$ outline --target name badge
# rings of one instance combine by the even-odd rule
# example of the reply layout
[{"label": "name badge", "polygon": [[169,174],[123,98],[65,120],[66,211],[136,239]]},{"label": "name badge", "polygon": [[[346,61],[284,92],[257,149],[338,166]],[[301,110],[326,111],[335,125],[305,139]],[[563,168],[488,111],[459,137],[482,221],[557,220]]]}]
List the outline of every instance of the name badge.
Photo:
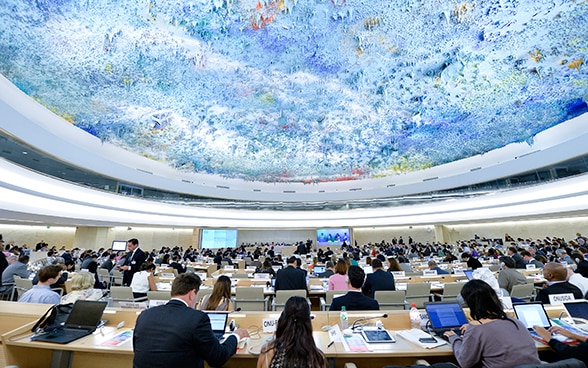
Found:
[{"label": "name badge", "polygon": [[263,328],[263,332],[266,333],[273,333],[276,331],[278,322],[278,318],[266,318],[262,320]]}]

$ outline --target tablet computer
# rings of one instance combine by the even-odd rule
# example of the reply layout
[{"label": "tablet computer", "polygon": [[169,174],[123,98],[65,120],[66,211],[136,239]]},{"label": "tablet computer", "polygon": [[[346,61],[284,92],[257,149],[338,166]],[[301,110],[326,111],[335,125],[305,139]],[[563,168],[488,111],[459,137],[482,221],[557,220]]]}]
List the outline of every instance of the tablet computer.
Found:
[{"label": "tablet computer", "polygon": [[367,343],[392,343],[397,342],[388,331],[383,329],[367,330],[365,329],[361,331],[361,334]]}]

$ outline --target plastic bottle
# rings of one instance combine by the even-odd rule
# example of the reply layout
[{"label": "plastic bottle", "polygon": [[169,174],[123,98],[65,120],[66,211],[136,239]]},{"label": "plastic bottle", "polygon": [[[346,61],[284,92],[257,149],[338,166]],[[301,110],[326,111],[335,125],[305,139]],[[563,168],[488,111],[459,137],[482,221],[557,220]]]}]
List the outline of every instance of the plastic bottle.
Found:
[{"label": "plastic bottle", "polygon": [[420,329],[420,325],[421,321],[420,313],[416,307],[416,303],[413,303],[410,310],[409,315],[410,316],[411,328],[415,329]]},{"label": "plastic bottle", "polygon": [[348,328],[349,327],[348,322],[348,316],[345,305],[341,307],[340,316],[340,321],[341,329],[343,330]]}]

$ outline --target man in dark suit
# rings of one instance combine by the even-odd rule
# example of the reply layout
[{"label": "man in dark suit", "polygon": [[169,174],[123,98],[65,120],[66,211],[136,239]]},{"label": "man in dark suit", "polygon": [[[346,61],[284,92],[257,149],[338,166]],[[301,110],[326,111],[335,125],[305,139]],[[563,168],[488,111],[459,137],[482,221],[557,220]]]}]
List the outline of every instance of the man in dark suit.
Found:
[{"label": "man in dark suit", "polygon": [[194,309],[198,300],[197,295],[201,282],[200,278],[193,273],[189,272],[180,275],[174,279],[171,291],[171,299],[167,304],[151,308],[144,311],[138,316],[133,335],[133,347],[134,353],[133,368],[195,367],[202,368],[205,360],[210,366],[222,366],[235,354],[239,340],[249,336],[247,330],[238,328],[221,344],[212,331],[209,318],[206,313]]},{"label": "man in dark suit", "polygon": [[344,295],[339,297],[333,298],[329,311],[340,311],[344,305],[348,311],[357,310],[379,310],[379,305],[377,301],[370,297],[363,295],[361,291],[361,288],[364,282],[365,276],[363,269],[357,266],[350,266],[347,274],[349,291]]},{"label": "man in dark suit", "polygon": [[326,264],[326,268],[325,272],[321,273],[316,276],[319,278],[328,278],[334,274],[335,273],[334,268],[335,267],[332,261],[327,261]]},{"label": "man in dark suit", "polygon": [[123,272],[123,285],[129,286],[135,273],[138,272],[142,264],[146,261],[147,257],[146,253],[139,249],[139,242],[135,237],[127,241],[127,252],[124,265],[116,267]]},{"label": "man in dark suit", "polygon": [[278,270],[276,277],[275,286],[275,291],[282,290],[297,290],[302,289],[308,291],[305,272],[300,269],[296,268],[296,256],[291,256],[287,261],[287,267],[282,269]]},{"label": "man in dark suit", "polygon": [[376,258],[377,259],[372,260],[371,266],[372,264],[373,273],[367,275],[366,279],[362,287],[362,292],[366,295],[370,295],[373,299],[375,296],[375,291],[380,290],[395,290],[395,285],[394,276],[390,273],[384,271],[383,266],[381,260]]},{"label": "man in dark suit", "polygon": [[583,299],[582,291],[577,287],[567,281],[567,269],[560,263],[551,262],[544,265],[543,273],[544,277],[548,282],[548,286],[538,292],[536,297],[536,301],[540,301],[544,304],[550,304],[549,295],[562,294],[573,294],[575,299]]},{"label": "man in dark suit", "polygon": [[172,260],[172,261],[169,265],[169,267],[174,268],[177,272],[179,274],[186,272],[187,268],[179,263],[180,258],[179,255],[173,255]]}]

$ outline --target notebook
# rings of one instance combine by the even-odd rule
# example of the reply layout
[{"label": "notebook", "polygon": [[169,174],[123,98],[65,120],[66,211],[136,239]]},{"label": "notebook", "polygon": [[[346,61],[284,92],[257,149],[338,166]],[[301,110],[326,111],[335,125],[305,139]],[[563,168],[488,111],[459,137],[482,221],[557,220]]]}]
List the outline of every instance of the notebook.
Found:
[{"label": "notebook", "polygon": [[217,339],[221,339],[225,333],[228,317],[228,313],[212,312],[206,311],[207,315],[208,315],[213,333]]},{"label": "notebook", "polygon": [[442,334],[447,331],[453,331],[458,334],[462,333],[459,328],[463,325],[469,323],[462,308],[458,302],[431,302],[424,304],[431,326],[432,331],[437,335],[445,338]]},{"label": "notebook", "polygon": [[92,334],[96,329],[101,320],[103,312],[107,305],[107,302],[78,300],[75,303],[70,314],[63,327],[33,336],[30,340],[49,342],[62,344],[66,344],[83,337]]}]

